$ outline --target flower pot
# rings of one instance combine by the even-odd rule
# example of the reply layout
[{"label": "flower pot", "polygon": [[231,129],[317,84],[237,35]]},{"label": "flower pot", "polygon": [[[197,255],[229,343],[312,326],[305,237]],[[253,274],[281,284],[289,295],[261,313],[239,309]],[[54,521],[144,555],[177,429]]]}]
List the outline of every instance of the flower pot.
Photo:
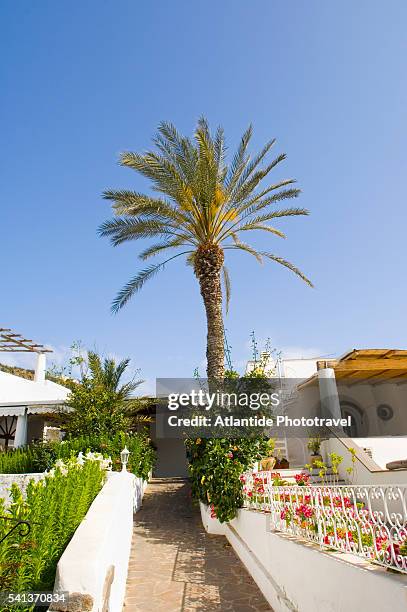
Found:
[{"label": "flower pot", "polygon": [[275,469],[281,470],[282,469],[289,469],[289,463],[287,459],[286,458],[282,458],[278,460],[277,461],[275,465]]},{"label": "flower pot", "polygon": [[321,461],[322,463],[323,459],[322,456],[319,454],[311,454],[309,458],[309,462],[312,467],[316,467],[315,464],[315,462]]},{"label": "flower pot", "polygon": [[260,462],[260,470],[263,471],[271,471],[275,466],[276,462],[276,458],[274,457],[269,457],[262,459]]},{"label": "flower pot", "polygon": [[199,502],[201,514],[202,521],[205,531],[210,534],[225,535],[225,525],[221,523],[218,519],[211,516],[212,512],[211,507]]}]

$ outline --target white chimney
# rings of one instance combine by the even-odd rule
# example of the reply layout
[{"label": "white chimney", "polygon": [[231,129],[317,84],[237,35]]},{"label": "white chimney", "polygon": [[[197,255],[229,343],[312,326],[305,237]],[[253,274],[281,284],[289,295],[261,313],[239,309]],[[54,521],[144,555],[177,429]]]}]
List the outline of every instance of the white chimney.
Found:
[{"label": "white chimney", "polygon": [[44,383],[45,381],[46,363],[46,354],[44,353],[38,353],[37,356],[37,360],[35,369],[34,380],[36,382]]}]

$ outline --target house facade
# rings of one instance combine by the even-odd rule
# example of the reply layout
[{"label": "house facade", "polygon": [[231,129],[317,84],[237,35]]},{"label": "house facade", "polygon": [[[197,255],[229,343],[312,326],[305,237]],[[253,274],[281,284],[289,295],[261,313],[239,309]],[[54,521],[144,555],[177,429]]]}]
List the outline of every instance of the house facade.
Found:
[{"label": "house facade", "polygon": [[62,409],[69,394],[69,389],[46,378],[46,354],[51,351],[43,346],[26,339],[8,329],[0,328],[0,352],[9,353],[19,352],[32,353],[35,360],[33,372],[21,370],[27,377],[23,377],[0,369],[0,447],[18,447],[43,438],[44,427],[53,425],[53,415]]},{"label": "house facade", "polygon": [[[283,388],[289,391],[289,397],[284,406],[285,413],[293,418],[303,416],[307,417],[322,416],[323,411],[331,416],[348,420],[349,424],[332,432],[322,446],[326,459],[329,452],[338,452],[346,457],[351,447],[357,450],[358,463],[368,466],[375,472],[392,472],[393,468],[398,468],[394,475],[395,481],[403,478],[402,469],[407,459],[407,351],[392,349],[353,349],[337,359],[328,360],[323,358],[274,360],[270,356],[264,362],[270,376],[279,380]],[[292,435],[286,430],[286,435],[277,441],[277,447],[284,450],[291,467],[299,467],[308,462],[309,455],[306,437]],[[252,361],[247,364],[247,371],[252,370],[257,363]]]}]

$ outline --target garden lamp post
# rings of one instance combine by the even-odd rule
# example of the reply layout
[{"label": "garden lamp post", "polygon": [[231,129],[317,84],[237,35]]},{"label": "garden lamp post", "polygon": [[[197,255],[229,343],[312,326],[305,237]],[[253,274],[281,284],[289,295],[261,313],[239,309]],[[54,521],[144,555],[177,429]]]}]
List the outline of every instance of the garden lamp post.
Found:
[{"label": "garden lamp post", "polygon": [[120,452],[122,466],[122,472],[127,471],[126,465],[127,465],[130,452],[129,451],[125,445],[124,449]]}]

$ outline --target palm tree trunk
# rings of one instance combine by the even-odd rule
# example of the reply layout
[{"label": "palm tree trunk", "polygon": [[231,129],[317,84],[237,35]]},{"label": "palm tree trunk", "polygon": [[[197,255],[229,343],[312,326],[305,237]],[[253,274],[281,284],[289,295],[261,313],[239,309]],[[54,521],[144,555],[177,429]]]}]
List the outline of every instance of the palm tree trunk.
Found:
[{"label": "palm tree trunk", "polygon": [[222,294],[220,274],[223,265],[224,257],[222,249],[213,244],[199,246],[195,258],[195,273],[199,281],[201,294],[203,299],[206,312],[207,322],[207,376],[210,381],[219,381],[223,379],[224,375],[224,333],[222,309]]}]

